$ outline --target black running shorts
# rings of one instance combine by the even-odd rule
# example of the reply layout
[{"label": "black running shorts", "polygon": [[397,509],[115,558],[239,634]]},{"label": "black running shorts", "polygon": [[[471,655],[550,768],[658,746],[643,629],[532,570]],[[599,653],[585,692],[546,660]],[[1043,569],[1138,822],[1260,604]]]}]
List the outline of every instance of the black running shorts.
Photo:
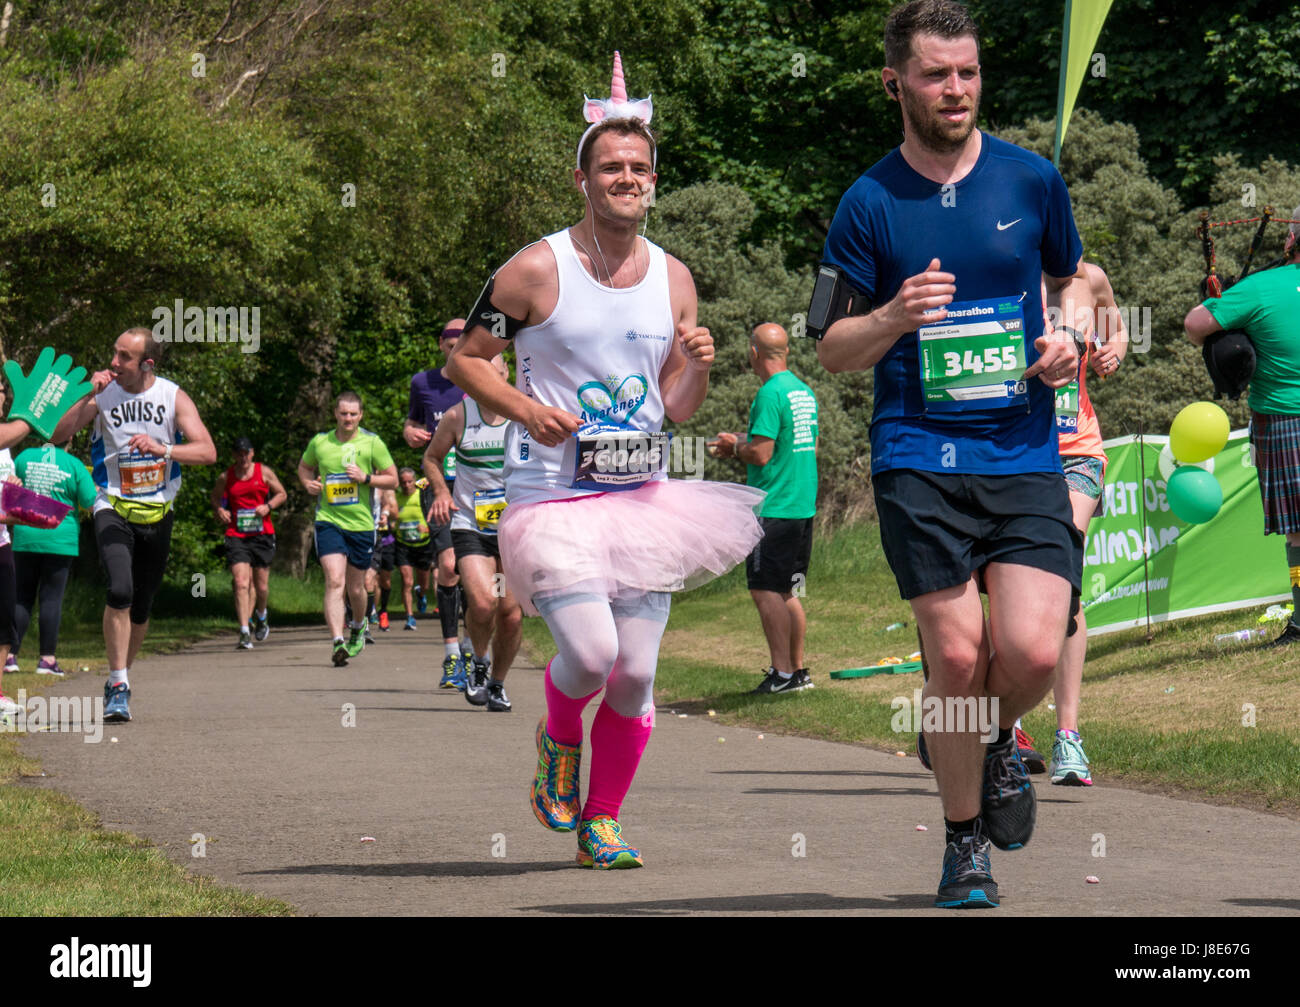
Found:
[{"label": "black running shorts", "polygon": [[872,479],[883,548],[904,600],[963,584],[990,562],[1031,566],[1060,576],[1071,583],[1075,596],[1080,592],[1083,556],[1083,536],[1074,525],[1067,486],[1059,473],[1035,473],[1004,476],[963,475],[900,469],[880,473]]},{"label": "black running shorts", "polygon": [[486,535],[472,529],[454,529],[450,532],[457,560],[467,556],[484,556],[499,560],[500,555],[497,535]]},{"label": "black running shorts", "polygon": [[751,590],[771,591],[784,595],[790,594],[806,578],[811,552],[813,519],[761,518],[760,522],[765,536],[746,559],[747,586]]},{"label": "black running shorts", "polygon": [[255,535],[241,536],[228,535],[225,540],[228,565],[232,566],[239,563],[246,563],[255,568],[266,568],[270,566],[275,552],[276,544],[274,535],[259,534]]}]

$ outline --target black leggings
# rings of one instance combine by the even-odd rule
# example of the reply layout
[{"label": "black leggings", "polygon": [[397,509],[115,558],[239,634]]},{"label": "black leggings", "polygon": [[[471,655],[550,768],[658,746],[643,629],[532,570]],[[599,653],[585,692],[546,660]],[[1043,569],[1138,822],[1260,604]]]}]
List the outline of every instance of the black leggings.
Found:
[{"label": "black leggings", "polygon": [[174,511],[169,511],[163,519],[153,524],[136,524],[127,521],[113,509],[104,509],[94,515],[94,527],[101,559],[108,576],[107,607],[114,610],[130,609],[130,622],[138,625],[148,622],[154,597],[162,581],[168,557]]},{"label": "black leggings", "polygon": [[41,655],[55,655],[57,647],[63,598],[70,572],[76,557],[63,555],[49,555],[32,552],[14,552],[14,563],[17,591],[17,601],[15,611],[15,640],[12,653],[17,654],[30,624],[32,610],[36,603],[39,591],[39,630]]},{"label": "black leggings", "polygon": [[15,578],[12,545],[8,543],[0,547],[0,645],[11,645],[15,642],[14,627],[15,599]]}]

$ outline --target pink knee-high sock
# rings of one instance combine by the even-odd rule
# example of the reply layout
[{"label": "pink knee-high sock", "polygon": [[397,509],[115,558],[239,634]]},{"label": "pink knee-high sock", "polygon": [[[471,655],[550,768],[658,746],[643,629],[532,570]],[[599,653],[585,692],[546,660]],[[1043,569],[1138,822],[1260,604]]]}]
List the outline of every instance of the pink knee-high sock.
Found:
[{"label": "pink knee-high sock", "polygon": [[606,814],[617,819],[623,801],[630,787],[653,729],[654,711],[640,717],[624,717],[615,712],[605,701],[599,707],[591,729],[591,767],[587,799],[580,818],[585,821]]},{"label": "pink knee-high sock", "polygon": [[547,705],[547,721],[546,732],[554,741],[567,746],[580,746],[583,739],[583,728],[581,718],[584,709],[600,690],[596,690],[587,696],[575,699],[566,695],[552,682],[549,661],[545,673],[545,693]]}]

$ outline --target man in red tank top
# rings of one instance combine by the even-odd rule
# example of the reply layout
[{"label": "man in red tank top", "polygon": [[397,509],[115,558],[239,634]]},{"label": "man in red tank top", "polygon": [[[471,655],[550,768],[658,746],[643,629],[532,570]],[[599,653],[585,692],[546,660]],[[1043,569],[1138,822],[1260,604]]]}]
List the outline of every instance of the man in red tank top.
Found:
[{"label": "man in red tank top", "polygon": [[267,604],[270,564],[275,551],[274,528],[269,514],[287,500],[287,494],[280,481],[271,469],[254,461],[254,448],[248,437],[241,437],[234,443],[234,464],[217,478],[211,497],[215,515],[219,523],[225,527],[227,558],[232,574],[236,610],[240,633],[238,649],[252,649],[254,636],[259,643],[268,637]]}]

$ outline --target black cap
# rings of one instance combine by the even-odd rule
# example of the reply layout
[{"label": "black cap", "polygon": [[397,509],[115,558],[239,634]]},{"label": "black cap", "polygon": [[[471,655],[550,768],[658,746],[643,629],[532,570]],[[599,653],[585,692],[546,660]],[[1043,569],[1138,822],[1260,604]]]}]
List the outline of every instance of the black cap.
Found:
[{"label": "black cap", "polygon": [[234,452],[252,451],[254,448],[252,441],[247,437],[239,437],[234,443]]}]

